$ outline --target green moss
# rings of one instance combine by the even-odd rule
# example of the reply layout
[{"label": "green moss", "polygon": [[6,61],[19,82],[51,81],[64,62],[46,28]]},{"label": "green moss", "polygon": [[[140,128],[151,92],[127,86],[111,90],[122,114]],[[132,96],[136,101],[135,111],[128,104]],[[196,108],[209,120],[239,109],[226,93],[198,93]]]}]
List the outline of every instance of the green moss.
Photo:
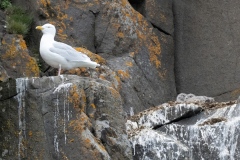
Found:
[{"label": "green moss", "polygon": [[30,26],[32,22],[33,17],[29,14],[27,14],[27,12],[21,8],[16,6],[11,6],[6,9],[7,17],[7,31],[10,33],[25,35],[27,34],[30,28]]},{"label": "green moss", "polygon": [[11,1],[9,0],[1,0],[0,4],[0,8],[3,9],[5,9],[11,6],[12,6]]},{"label": "green moss", "polygon": [[28,30],[28,28],[26,24],[16,21],[12,20],[7,18],[7,23],[8,21],[7,26],[7,31],[10,33],[16,34],[20,34],[24,35],[27,34]]}]

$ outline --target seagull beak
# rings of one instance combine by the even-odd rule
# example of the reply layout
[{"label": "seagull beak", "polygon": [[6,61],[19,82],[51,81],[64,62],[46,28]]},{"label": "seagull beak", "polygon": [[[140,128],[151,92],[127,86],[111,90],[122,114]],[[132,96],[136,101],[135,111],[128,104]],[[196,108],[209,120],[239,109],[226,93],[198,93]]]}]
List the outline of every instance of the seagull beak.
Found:
[{"label": "seagull beak", "polygon": [[45,29],[41,26],[37,26],[36,29],[41,30]]}]

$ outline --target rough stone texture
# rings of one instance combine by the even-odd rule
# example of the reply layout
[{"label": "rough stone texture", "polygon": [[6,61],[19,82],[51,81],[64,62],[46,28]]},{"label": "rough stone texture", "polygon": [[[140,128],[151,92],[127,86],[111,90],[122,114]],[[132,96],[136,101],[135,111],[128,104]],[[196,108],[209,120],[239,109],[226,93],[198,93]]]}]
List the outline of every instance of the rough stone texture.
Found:
[{"label": "rough stone texture", "polygon": [[[41,25],[47,22],[57,25],[57,34],[56,39],[78,47],[85,47],[91,51],[100,55],[106,60],[106,65],[116,73],[115,79],[119,81],[119,91],[123,99],[125,111],[130,115],[130,107],[134,112],[138,112],[150,107],[155,106],[166,101],[171,100],[176,97],[175,82],[174,77],[173,38],[164,32],[162,32],[152,26],[141,14],[134,10],[127,0],[114,0],[110,1],[106,0],[102,1],[95,0],[87,1],[67,1],[59,0],[45,1],[39,0],[37,1],[32,1],[28,3],[29,7],[24,7],[31,9],[35,16],[36,25]],[[39,42],[41,34],[32,29],[32,40],[29,41],[32,45],[36,46],[33,41]],[[161,25],[171,29],[172,25],[168,23],[173,20],[170,13],[164,11],[164,15],[171,20],[164,22],[163,20]],[[23,4],[21,0],[15,0],[14,3],[19,4]],[[170,8],[170,3],[163,3],[163,6]],[[45,66],[43,62],[43,68]]]},{"label": "rough stone texture", "polygon": [[23,158],[32,159],[87,159],[91,160],[102,159],[132,159],[130,144],[125,133],[124,114],[121,98],[119,94],[111,85],[108,81],[85,78],[81,78],[77,76],[61,76],[59,77],[49,77],[25,79],[21,78],[16,80],[16,88],[17,94],[14,98],[10,98],[0,102],[1,110],[1,132],[0,136],[1,142],[0,146],[2,155],[0,155],[2,159],[25,159]]},{"label": "rough stone texture", "polygon": [[[120,75],[122,82],[120,92],[124,101],[124,107],[128,114],[131,107],[135,113],[145,109],[171,99],[176,95],[173,71],[173,49],[169,46],[173,46],[173,42],[171,38],[153,28],[151,24],[146,21],[144,17],[137,12],[130,6],[128,2],[123,0],[119,2],[114,1],[112,2],[106,2],[96,19],[96,51],[102,55],[107,60],[110,67]],[[160,95],[157,97],[151,95],[153,95]]]},{"label": "rough stone texture", "polygon": [[5,22],[4,21],[6,16],[4,12],[1,10],[0,11],[0,19],[3,21],[0,21],[0,39],[2,39],[5,32]]},{"label": "rough stone texture", "polygon": [[133,7],[143,15],[149,21],[157,28],[161,31],[168,35],[173,35],[174,29],[173,19],[172,0],[146,0],[139,1],[133,0],[129,0],[129,1]]},{"label": "rough stone texture", "polygon": [[240,83],[239,68],[240,61],[239,57],[240,43],[239,39],[240,35],[239,24],[240,26],[240,11],[235,7],[240,5],[240,1],[236,0],[230,2],[220,2],[216,0],[209,1],[203,0],[198,1],[184,0],[174,0],[174,8],[173,6],[174,14],[175,36],[175,71],[177,91],[179,93],[193,93],[197,95],[203,95],[210,96],[222,101],[232,99],[236,99],[239,94],[239,87]]},{"label": "rough stone texture", "polygon": [[1,69],[4,73],[10,77],[14,78],[25,77],[34,77],[39,76],[39,68],[37,63],[35,59],[30,56],[26,44],[21,35],[14,35],[6,34],[1,40],[0,53],[1,51],[0,58],[0,63]]},{"label": "rough stone texture", "polygon": [[221,160],[230,159],[240,159],[239,135],[238,137],[240,120],[239,114],[240,112],[240,104],[235,102],[217,103],[177,103],[173,102],[164,104],[156,108],[153,108],[134,116],[129,119],[126,124],[129,138],[133,146],[133,159],[161,159],[166,160],[170,159],[183,160],[192,159],[190,160],[207,159],[217,159]]}]

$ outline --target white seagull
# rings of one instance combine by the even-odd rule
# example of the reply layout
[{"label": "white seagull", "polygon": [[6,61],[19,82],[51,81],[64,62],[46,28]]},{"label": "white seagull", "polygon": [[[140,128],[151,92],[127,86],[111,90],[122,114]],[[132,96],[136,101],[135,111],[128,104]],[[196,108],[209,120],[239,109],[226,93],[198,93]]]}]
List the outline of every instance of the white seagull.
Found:
[{"label": "white seagull", "polygon": [[49,65],[54,68],[58,68],[58,76],[60,75],[61,69],[61,68],[64,69],[68,70],[73,68],[82,67],[86,67],[95,68],[101,65],[98,64],[98,63],[91,61],[89,57],[86,55],[82,53],[77,51],[72,47],[64,43],[58,42],[54,40],[55,35],[56,33],[56,29],[54,25],[50,24],[46,24],[42,26],[37,26],[36,29],[41,30],[43,34],[40,43],[40,54],[44,61]]}]

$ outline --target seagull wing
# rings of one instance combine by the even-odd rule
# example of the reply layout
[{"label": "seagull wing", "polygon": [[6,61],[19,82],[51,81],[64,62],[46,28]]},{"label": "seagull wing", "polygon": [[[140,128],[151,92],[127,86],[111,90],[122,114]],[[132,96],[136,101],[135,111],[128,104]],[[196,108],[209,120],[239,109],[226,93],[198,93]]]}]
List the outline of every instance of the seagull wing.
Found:
[{"label": "seagull wing", "polygon": [[53,47],[50,48],[50,51],[60,55],[65,58],[67,59],[65,60],[72,61],[91,61],[89,57],[81,52],[76,51],[75,49],[68,45],[64,43],[54,41],[56,42],[53,43]]}]

